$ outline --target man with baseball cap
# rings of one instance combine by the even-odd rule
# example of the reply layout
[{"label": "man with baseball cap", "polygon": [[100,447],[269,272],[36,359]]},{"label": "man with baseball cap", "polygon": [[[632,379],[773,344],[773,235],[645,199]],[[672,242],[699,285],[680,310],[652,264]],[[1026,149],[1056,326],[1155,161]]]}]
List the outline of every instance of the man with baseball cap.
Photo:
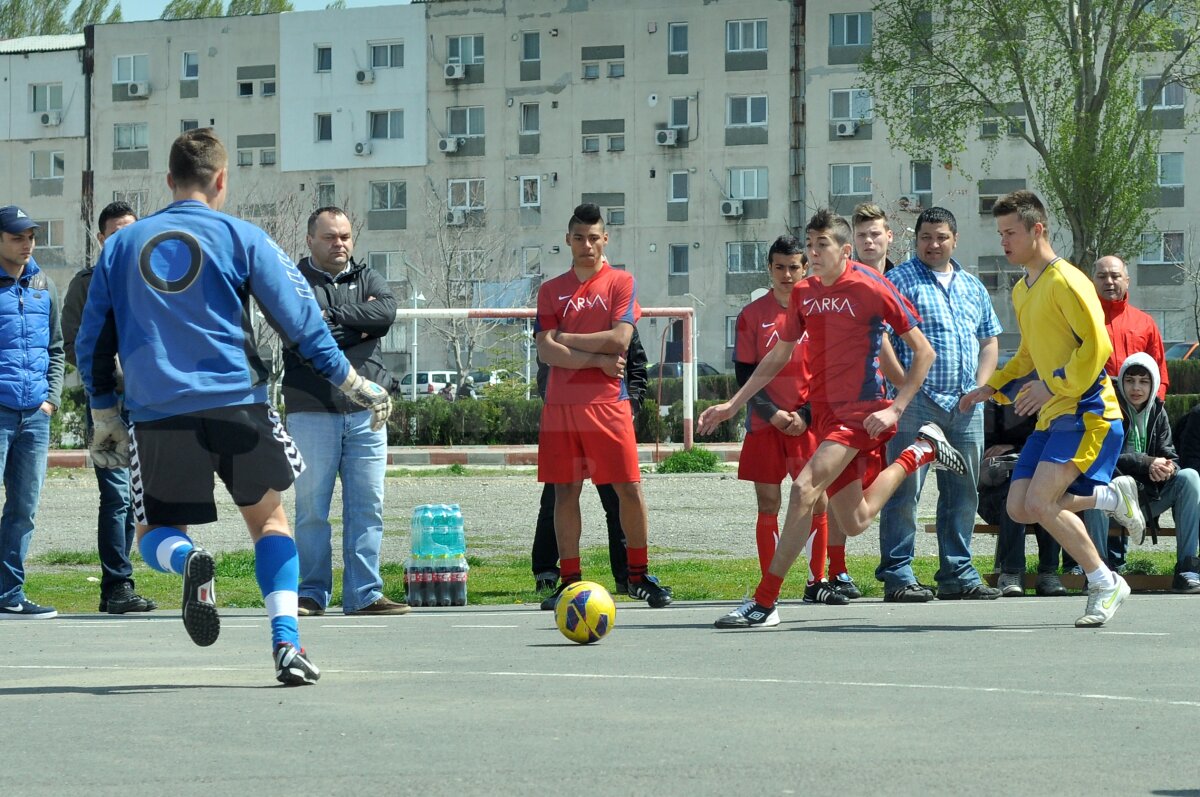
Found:
[{"label": "man with baseball cap", "polygon": [[24,593],[24,560],[34,528],[35,515],[46,468],[50,434],[50,418],[60,403],[65,358],[59,316],[59,298],[54,284],[32,258],[38,226],[19,206],[0,206],[0,339],[5,343],[0,349],[0,469],[6,476],[4,508],[0,525],[0,619],[49,619],[58,615],[55,609],[31,602]]}]

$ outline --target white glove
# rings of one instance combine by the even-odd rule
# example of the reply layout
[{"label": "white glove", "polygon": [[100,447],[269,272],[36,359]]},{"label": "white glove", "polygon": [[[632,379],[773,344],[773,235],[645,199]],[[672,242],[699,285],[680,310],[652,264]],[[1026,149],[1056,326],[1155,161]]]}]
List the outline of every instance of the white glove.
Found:
[{"label": "white glove", "polygon": [[371,430],[376,431],[384,427],[391,411],[391,400],[387,391],[379,385],[364,378],[351,368],[346,380],[339,388],[351,402],[371,410],[372,415]]},{"label": "white glove", "polygon": [[120,415],[119,408],[115,406],[107,409],[91,409],[91,416],[94,428],[90,447],[90,453],[94,465],[104,468],[127,468],[130,462],[130,438],[128,430]]}]

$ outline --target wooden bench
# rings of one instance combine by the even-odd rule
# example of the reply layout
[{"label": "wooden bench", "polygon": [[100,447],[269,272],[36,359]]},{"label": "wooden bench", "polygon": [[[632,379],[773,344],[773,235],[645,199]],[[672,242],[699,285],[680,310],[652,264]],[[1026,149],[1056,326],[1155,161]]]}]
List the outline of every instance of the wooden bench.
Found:
[{"label": "wooden bench", "polygon": [[[1170,591],[1173,579],[1172,575],[1140,574],[1127,573],[1122,576],[1129,583],[1131,590],[1136,592],[1159,591]],[[1086,577],[1081,575],[1060,574],[1060,579],[1067,589],[1086,591]],[[983,534],[998,535],[1000,526],[989,524],[975,524],[973,534]],[[1028,590],[1036,587],[1037,573],[1026,573],[1023,578],[1023,586]],[[1157,532],[1158,537],[1172,537],[1176,536],[1174,527],[1160,527]],[[990,586],[996,586],[998,573],[986,573],[981,575]],[[936,533],[936,524],[925,524],[926,533]],[[1030,524],[1024,528],[1027,535],[1035,533],[1036,525]],[[1114,524],[1109,529],[1118,531],[1122,528]]]}]

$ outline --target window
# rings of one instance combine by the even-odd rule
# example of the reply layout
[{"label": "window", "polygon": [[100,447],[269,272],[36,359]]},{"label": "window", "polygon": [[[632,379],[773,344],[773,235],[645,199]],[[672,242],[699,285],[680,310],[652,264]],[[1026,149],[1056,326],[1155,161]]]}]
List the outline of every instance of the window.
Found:
[{"label": "window", "polygon": [[540,198],[540,177],[536,176],[524,176],[519,178],[520,190],[520,206],[533,208],[540,207],[541,203]]},{"label": "window", "polygon": [[669,244],[669,274],[673,276],[686,275],[689,273],[689,256],[690,248],[688,244],[685,243],[681,244]]},{"label": "window", "polygon": [[912,161],[911,165],[910,180],[911,193],[915,194],[932,192],[932,170],[930,161]]},{"label": "window", "polygon": [[687,202],[689,199],[689,181],[690,176],[687,171],[674,171],[670,173],[669,191],[668,202]]},{"label": "window", "polygon": [[1183,152],[1157,153],[1157,185],[1161,187],[1178,187],[1184,185],[1184,171]]},{"label": "window", "polygon": [[124,55],[116,56],[114,60],[114,84],[137,82],[148,80],[148,55]]},{"label": "window", "polygon": [[326,113],[319,113],[314,115],[315,127],[315,140],[319,142],[332,140],[332,114]]},{"label": "window", "polygon": [[606,221],[606,225],[617,226],[625,224],[625,207],[611,207],[607,208]]},{"label": "window", "polygon": [[63,179],[65,171],[65,160],[63,151],[31,151],[30,156],[30,173],[31,179]]},{"label": "window", "polygon": [[669,128],[680,129],[689,127],[689,98],[685,97],[672,97],[670,100],[670,108],[668,126]]},{"label": "window", "polygon": [[1184,232],[1164,232],[1162,233],[1145,233],[1141,236],[1142,240],[1142,252],[1139,263],[1148,264],[1178,264],[1183,262],[1184,248]]},{"label": "window", "polygon": [[582,66],[582,78],[585,80],[594,80],[599,78],[599,63],[584,63]]},{"label": "window", "polygon": [[113,191],[111,199],[115,202],[124,202],[131,207],[139,218],[146,214],[148,207],[148,197],[149,191],[146,189],[138,189],[125,191],[117,190]]},{"label": "window", "polygon": [[537,61],[541,61],[540,37],[540,33],[535,31],[522,32],[522,51],[521,60],[526,62]]},{"label": "window", "polygon": [[336,187],[334,182],[318,182],[316,185],[316,201],[317,207],[324,207],[336,205]]},{"label": "window", "polygon": [[254,154],[253,150],[237,150],[237,166],[252,166],[254,161]]},{"label": "window", "polygon": [[35,234],[38,249],[44,250],[51,249],[61,256],[64,243],[64,225],[62,220],[34,220],[39,227]]},{"label": "window", "polygon": [[670,23],[668,26],[668,51],[670,55],[684,55],[688,54],[688,27],[687,23]]},{"label": "window", "polygon": [[727,243],[727,269],[729,273],[744,273],[765,272],[765,265],[770,243],[763,241],[742,241]]},{"label": "window", "polygon": [[613,61],[608,63],[608,78],[620,78],[625,76],[625,66],[623,61]]},{"label": "window", "polygon": [[582,152],[587,153],[596,153],[600,151],[600,140],[599,136],[592,135],[590,136],[583,136],[582,141]]},{"label": "window", "polygon": [[367,256],[367,262],[369,267],[377,272],[390,282],[400,282],[405,280],[407,275],[404,270],[404,264],[399,251],[386,251],[384,252],[370,252]]},{"label": "window", "polygon": [[262,82],[260,90],[260,94],[265,97],[270,96],[274,96],[276,93],[276,81],[272,80],[267,80]]},{"label": "window", "polygon": [[382,181],[378,182],[370,182],[369,186],[370,194],[370,210],[401,210],[407,208],[407,190],[405,181]]},{"label": "window", "polygon": [[332,71],[332,45],[319,44],[315,46],[315,71],[319,73],[323,72],[327,73]]},{"label": "window", "polygon": [[830,119],[834,121],[843,120],[862,120],[871,118],[873,111],[873,101],[869,92],[863,89],[839,89],[830,91]]},{"label": "window", "polygon": [[182,119],[180,125],[181,133],[191,130],[199,128],[199,121],[195,119]]},{"label": "window", "polygon": [[148,123],[123,123],[114,125],[114,151],[135,151],[148,149]]},{"label": "window", "polygon": [[473,106],[471,107],[453,107],[447,109],[447,124],[450,136],[457,137],[479,137],[484,135],[484,106]]},{"label": "window", "polygon": [[484,37],[480,35],[469,35],[467,36],[456,36],[448,37],[447,61],[452,63],[471,64],[484,64]]},{"label": "window", "polygon": [[541,270],[541,263],[540,265],[542,251],[540,246],[522,247],[521,255],[523,270],[525,274],[538,274]]},{"label": "window", "polygon": [[262,149],[260,152],[259,162],[261,166],[276,165],[276,149]]},{"label": "window", "polygon": [[832,164],[831,169],[831,194],[836,196],[845,195],[862,195],[872,193],[871,180],[871,164]]},{"label": "window", "polygon": [[404,66],[404,43],[392,42],[368,44],[372,68],[400,68]]},{"label": "window", "polygon": [[402,110],[391,110],[387,111],[377,111],[369,112],[368,119],[371,139],[402,139],[404,135],[404,115]]},{"label": "window", "polygon": [[767,171],[766,167],[757,167],[753,168],[736,168],[728,170],[728,193],[731,198],[738,199],[767,199],[769,195]]},{"label": "window", "polygon": [[870,11],[861,13],[834,14],[830,15],[830,46],[834,47],[845,46],[861,46],[870,44],[872,35],[871,30],[872,19]]},{"label": "window", "polygon": [[62,110],[62,83],[52,83],[50,84],[37,84],[31,85],[31,110],[35,112],[56,111]]},{"label": "window", "polygon": [[520,133],[525,134],[535,134],[540,132],[540,105],[537,103],[522,103],[520,110]]},{"label": "window", "polygon": [[762,51],[767,50],[767,22],[764,18],[759,20],[736,20],[727,22],[727,52]]},{"label": "window", "polygon": [[737,316],[726,316],[725,323],[725,342],[726,348],[734,348],[736,345],[736,332]]},{"label": "window", "polygon": [[198,52],[192,51],[182,52],[182,67],[181,80],[193,80],[198,79],[199,71],[199,56]]},{"label": "window", "polygon": [[254,92],[254,83],[251,81],[243,81],[238,83],[237,89],[238,93],[238,97],[245,98],[252,97]]},{"label": "window", "polygon": [[767,122],[767,95],[755,95],[753,96],[733,96],[728,99],[727,127],[747,126],[765,126]]},{"label": "window", "polygon": [[471,178],[469,179],[453,179],[448,181],[448,204],[450,210],[477,210],[485,208],[485,201],[484,178]]},{"label": "window", "polygon": [[625,136],[622,134],[613,134],[608,136],[608,151],[613,152],[625,151]]},{"label": "window", "polygon": [[1144,108],[1150,106],[1156,109],[1184,108],[1185,91],[1184,86],[1178,82],[1171,82],[1161,85],[1159,77],[1150,77],[1141,79],[1139,95],[1139,107]]}]

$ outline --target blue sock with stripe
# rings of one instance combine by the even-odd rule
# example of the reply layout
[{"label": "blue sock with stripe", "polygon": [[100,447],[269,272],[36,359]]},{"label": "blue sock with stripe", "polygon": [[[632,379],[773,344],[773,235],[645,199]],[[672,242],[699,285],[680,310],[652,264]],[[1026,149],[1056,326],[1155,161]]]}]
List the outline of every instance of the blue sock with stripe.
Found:
[{"label": "blue sock with stripe", "polygon": [[157,571],[182,575],[187,556],[194,547],[192,540],[181,530],[170,526],[160,526],[146,532],[139,542],[139,551],[146,564]]},{"label": "blue sock with stripe", "polygon": [[271,623],[273,647],[282,642],[288,642],[300,648],[297,613],[298,603],[299,561],[294,539],[290,536],[268,535],[259,539],[255,544],[255,573]]}]

